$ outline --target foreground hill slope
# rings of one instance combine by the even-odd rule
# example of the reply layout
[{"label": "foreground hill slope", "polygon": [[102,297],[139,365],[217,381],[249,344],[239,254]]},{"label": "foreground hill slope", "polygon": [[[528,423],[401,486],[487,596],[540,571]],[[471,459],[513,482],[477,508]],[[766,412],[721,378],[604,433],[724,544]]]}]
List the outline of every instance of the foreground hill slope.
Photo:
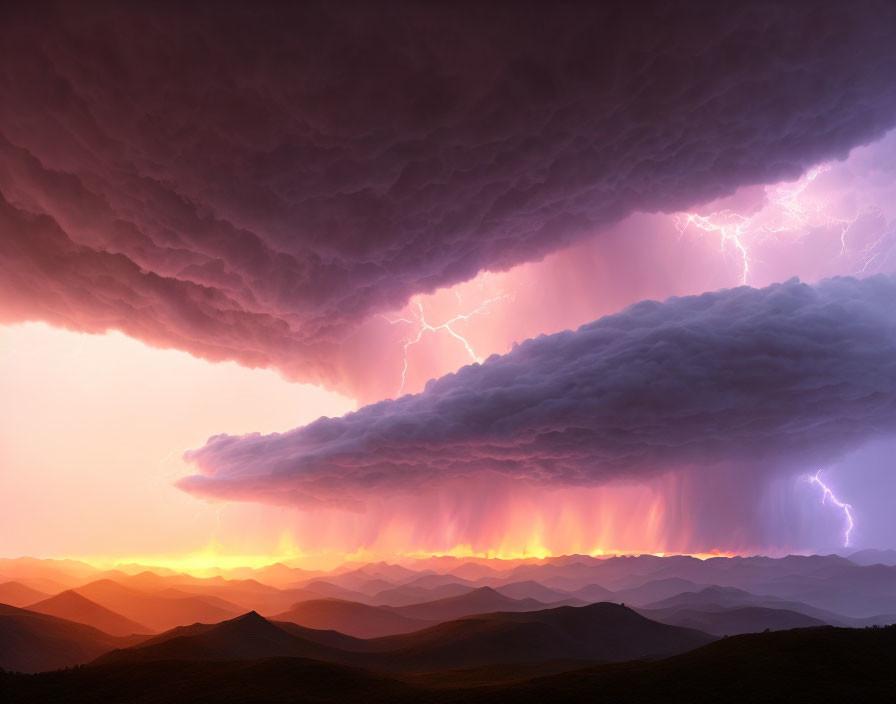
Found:
[{"label": "foreground hill slope", "polygon": [[[471,702],[476,704],[564,702],[575,703],[613,702],[623,704],[661,700],[665,702],[762,702],[813,703],[893,700],[896,665],[896,627],[852,630],[826,627],[731,637],[665,660],[604,665],[509,684],[463,687],[464,672],[424,674],[409,680],[379,675],[354,668],[302,659],[280,658],[241,662],[188,662],[168,661],[102,665],[38,675],[0,675],[0,692],[7,703],[54,701],[62,704],[103,701],[156,703],[183,702],[373,702],[452,704]],[[476,682],[488,682],[487,669],[477,672]],[[496,682],[506,667],[496,668]]]},{"label": "foreground hill slope", "polygon": [[630,663],[594,667],[493,689],[467,692],[466,701],[483,703],[564,701],[571,704],[601,701],[620,703],[654,701],[660,692],[662,701],[688,703],[697,701],[730,702],[831,702],[892,701],[896,692],[896,627],[869,629],[845,629],[826,626],[814,628],[744,635],[722,639],[700,649],[654,663]]},{"label": "foreground hill slope", "polygon": [[287,703],[304,702],[327,703],[364,702],[422,702],[421,697],[431,693],[428,689],[407,684],[390,677],[347,666],[300,658],[274,658],[261,660],[188,662],[175,660],[93,666],[76,670],[14,676],[0,674],[0,698],[11,704],[42,702],[93,704],[97,702],[139,702],[143,704],[230,703]]},{"label": "foreground hill slope", "polygon": [[114,636],[89,626],[48,615],[0,604],[0,668],[13,671],[34,672],[57,669],[85,663],[112,649],[128,647],[138,642],[140,637],[124,638]]}]

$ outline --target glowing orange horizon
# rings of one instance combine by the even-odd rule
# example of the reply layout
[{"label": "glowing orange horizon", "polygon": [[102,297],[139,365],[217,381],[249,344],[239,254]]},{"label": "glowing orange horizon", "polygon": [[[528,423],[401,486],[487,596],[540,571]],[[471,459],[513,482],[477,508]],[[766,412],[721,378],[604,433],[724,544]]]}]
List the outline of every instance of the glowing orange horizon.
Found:
[{"label": "glowing orange horizon", "polygon": [[597,558],[650,555],[658,557],[685,556],[703,560],[720,557],[736,557],[751,554],[716,550],[698,553],[656,552],[633,550],[598,549],[587,553],[563,553],[554,554],[542,552],[505,554],[489,551],[483,552],[475,551],[466,546],[458,546],[452,550],[391,555],[376,554],[362,549],[353,553],[299,556],[294,554],[272,555],[228,555],[212,550],[178,556],[157,556],[98,557],[68,556],[59,559],[77,560],[100,570],[120,570],[131,573],[161,569],[198,577],[204,577],[244,570],[258,570],[279,564],[311,571],[331,572],[343,566],[383,562],[403,564],[434,558],[448,557],[471,562],[498,562],[510,565],[541,562],[546,560],[579,555]]}]

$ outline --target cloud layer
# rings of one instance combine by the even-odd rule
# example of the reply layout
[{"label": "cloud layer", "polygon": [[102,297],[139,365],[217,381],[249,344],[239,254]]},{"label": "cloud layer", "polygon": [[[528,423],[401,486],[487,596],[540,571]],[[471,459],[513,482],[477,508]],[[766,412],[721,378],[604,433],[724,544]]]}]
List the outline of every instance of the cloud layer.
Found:
[{"label": "cloud layer", "polygon": [[528,340],[503,356],[495,356],[431,382],[423,393],[371,405],[341,418],[325,418],[285,434],[212,437],[206,446],[186,454],[202,473],[181,480],[180,487],[199,496],[301,505],[358,503],[367,496],[414,491],[428,486],[453,484],[490,473],[541,485],[590,485],[622,480],[638,481],[672,471],[736,467],[739,472],[802,470],[832,459],[873,437],[896,430],[896,279],[882,276],[864,279],[831,279],[811,287],[794,280],[759,290],[746,287],[661,302],[646,301],[578,329]]},{"label": "cloud layer", "polygon": [[0,37],[0,183],[2,320],[42,319],[89,332],[118,328],[153,344],[178,347],[208,358],[277,366],[290,376],[346,389],[353,383],[340,346],[357,323],[372,312],[400,308],[411,295],[540,257],[635,211],[674,211],[724,194],[744,183],[773,183],[879,136],[896,122],[896,48],[888,33],[896,20],[896,8],[890,3],[688,3],[549,5],[425,4],[210,4],[135,6],[99,3],[5,9]]}]

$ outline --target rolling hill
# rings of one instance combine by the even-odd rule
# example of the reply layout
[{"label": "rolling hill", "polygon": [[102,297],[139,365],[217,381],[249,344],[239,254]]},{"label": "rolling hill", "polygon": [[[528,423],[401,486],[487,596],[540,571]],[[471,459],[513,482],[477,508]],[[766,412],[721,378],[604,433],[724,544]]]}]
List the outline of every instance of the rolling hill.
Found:
[{"label": "rolling hill", "polygon": [[96,659],[96,664],[123,662],[143,662],[163,660],[204,661],[213,660],[251,660],[269,657],[304,657],[336,662],[354,661],[358,658],[352,654],[290,632],[267,620],[253,611],[238,617],[216,624],[196,624],[192,626],[177,628],[129,648],[113,650]]},{"label": "rolling hill", "polygon": [[676,577],[666,578],[648,581],[635,587],[619,590],[613,594],[612,601],[640,605],[645,605],[687,591],[697,591],[706,586],[696,584],[688,580]]},{"label": "rolling hill", "polygon": [[538,611],[493,613],[459,619],[413,633],[376,640],[373,644],[381,654],[386,654],[381,666],[385,669],[420,671],[514,662],[518,663],[565,659],[578,659],[611,662],[679,653],[711,642],[715,637],[697,631],[654,622],[625,607],[606,602],[582,607],[566,606]]},{"label": "rolling hill", "polygon": [[11,581],[0,584],[0,604],[5,604],[18,607],[23,607],[47,598],[51,595],[18,582]]},{"label": "rolling hill", "polygon": [[770,609],[783,609],[814,618],[825,624],[846,627],[861,627],[874,624],[876,618],[866,620],[852,618],[796,601],[791,601],[772,596],[754,594],[744,590],[732,587],[711,586],[696,592],[686,592],[643,606],[640,610],[651,613],[651,617],[666,616],[682,610],[691,610],[705,612],[748,607],[762,607]]},{"label": "rolling hill", "polygon": [[352,701],[445,704],[497,704],[511,701],[520,704],[560,701],[570,704],[592,704],[596,701],[632,704],[659,700],[674,703],[711,702],[751,703],[755,702],[812,703],[892,700],[893,672],[896,667],[896,628],[850,630],[827,627],[730,637],[686,653],[654,662],[631,662],[587,667],[547,676],[526,677],[532,671],[524,666],[513,668],[520,678],[509,682],[506,666],[442,672],[412,676],[385,676],[352,667],[295,658],[277,658],[238,662],[210,662],[164,661],[109,664],[25,677],[0,673],[0,690],[9,704],[51,701],[60,704],[103,701],[186,702],[312,702],[331,703]]},{"label": "rolling hill", "polygon": [[238,660],[269,657],[306,657],[382,671],[417,672],[449,668],[556,660],[618,661],[633,658],[653,657],[681,652],[710,642],[714,637],[696,631],[653,622],[624,607],[611,604],[596,604],[585,607],[562,607],[535,612],[505,612],[460,619],[411,633],[367,640],[357,639],[328,631],[310,631],[292,624],[271,622],[253,612],[218,624],[199,624],[175,629],[145,641],[134,647],[110,652],[97,659],[96,664],[161,660]]},{"label": "rolling hill", "polygon": [[[535,581],[526,580],[519,582],[513,582],[495,587],[496,591],[505,596],[515,599],[534,599],[545,604],[551,604],[562,602],[572,604],[573,597],[569,593],[547,587]],[[588,602],[580,600],[575,600],[578,605],[583,605]]]},{"label": "rolling hill", "polygon": [[333,630],[359,638],[373,638],[411,632],[430,626],[432,622],[410,618],[392,610],[339,599],[319,599],[319,600],[299,602],[289,610],[271,617],[272,621],[287,621],[313,629],[324,630]]},{"label": "rolling hill", "polygon": [[113,636],[89,626],[48,615],[0,604],[0,668],[13,671],[34,672],[57,669],[85,663],[114,648],[128,647],[140,641],[141,637],[122,638]]},{"label": "rolling hill", "polygon": [[457,596],[400,607],[394,607],[395,612],[410,618],[435,622],[442,622],[471,615],[504,611],[532,611],[544,609],[547,605],[533,599],[515,599],[504,595],[489,587],[482,587]]},{"label": "rolling hill", "polygon": [[896,627],[872,629],[840,629],[831,626],[728,637],[690,652],[653,663],[637,662],[593,667],[504,686],[465,691],[463,701],[493,704],[511,701],[520,704],[560,701],[570,704],[595,702],[595,692],[605,701],[621,704],[632,704],[657,700],[659,692],[663,702],[690,704],[694,702],[760,702],[803,703],[890,701],[894,693],[893,672],[896,668]]},{"label": "rolling hill", "polygon": [[615,601],[615,593],[598,584],[588,584],[570,593],[571,597],[579,599],[588,603],[594,603],[602,601]]},{"label": "rolling hill", "polygon": [[696,629],[719,636],[761,632],[766,630],[773,631],[828,625],[823,621],[794,611],[756,606],[705,611],[685,609],[671,611],[639,609],[639,613],[650,619],[667,624]]},{"label": "rolling hill", "polygon": [[218,622],[235,616],[243,611],[239,607],[217,598],[194,595],[168,588],[160,591],[144,591],[127,587],[108,579],[103,579],[78,587],[77,593],[102,606],[127,618],[144,624],[155,631],[162,631],[181,625],[199,622]]},{"label": "rolling hill", "polygon": [[92,601],[73,590],[67,590],[57,595],[28,606],[28,610],[58,617],[71,621],[88,625],[115,636],[124,636],[134,634],[147,634],[153,632],[150,628],[127,618]]},{"label": "rolling hill", "polygon": [[430,587],[410,585],[404,585],[381,591],[369,599],[372,604],[390,606],[404,606],[458,596],[474,591],[477,588],[458,583],[446,583]]}]

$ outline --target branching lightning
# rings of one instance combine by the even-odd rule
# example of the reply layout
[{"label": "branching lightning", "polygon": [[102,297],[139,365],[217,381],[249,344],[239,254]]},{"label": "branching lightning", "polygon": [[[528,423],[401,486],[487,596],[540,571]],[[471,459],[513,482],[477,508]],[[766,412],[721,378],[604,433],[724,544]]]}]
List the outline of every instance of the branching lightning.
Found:
[{"label": "branching lightning", "polygon": [[746,284],[749,276],[751,259],[743,237],[751,227],[751,218],[747,217],[726,209],[703,216],[696,213],[684,213],[675,216],[675,227],[681,234],[692,225],[706,232],[719,232],[722,250],[727,243],[731,242],[743,261],[741,283]]},{"label": "branching lightning", "polygon": [[[483,361],[475,352],[469,340],[456,331],[452,326],[460,322],[465,322],[474,316],[487,314],[491,305],[500,300],[507,298],[504,293],[481,302],[474,310],[467,313],[458,314],[446,321],[438,325],[432,325],[426,319],[422,302],[419,298],[412,299],[411,306],[411,315],[413,319],[403,317],[392,319],[382,315],[381,317],[391,324],[408,324],[416,327],[416,333],[413,337],[405,338],[402,342],[403,365],[401,375],[401,382],[399,386],[397,396],[401,395],[405,386],[408,367],[408,348],[420,342],[425,332],[436,332],[443,330],[460,341],[471,360],[475,362]],[[460,292],[456,292],[457,300],[461,302]]]},{"label": "branching lightning", "polygon": [[822,503],[826,504],[829,497],[833,504],[843,510],[847,521],[847,526],[844,535],[844,547],[849,547],[850,534],[854,527],[854,523],[851,511],[852,507],[849,503],[840,502],[829,487],[822,482],[819,476],[821,469],[814,476],[810,478],[810,482],[817,484],[823,489]]},{"label": "branching lightning", "polygon": [[[767,204],[751,215],[745,215],[729,209],[719,210],[704,216],[695,212],[679,213],[674,216],[675,228],[682,234],[689,228],[694,227],[704,232],[718,233],[721,249],[731,246],[742,262],[740,282],[747,285],[751,270],[751,264],[754,260],[751,254],[752,245],[767,238],[774,237],[782,233],[801,233],[811,228],[840,227],[841,257],[848,252],[847,236],[851,228],[861,217],[879,215],[880,207],[868,206],[859,210],[851,217],[837,217],[829,213],[829,205],[823,198],[807,198],[805,191],[819,176],[831,169],[831,164],[822,164],[809,170],[795,183],[770,186],[765,187]],[[880,253],[876,250],[890,232],[886,230],[878,239],[868,244],[858,252],[863,264],[858,273],[864,273]]]}]

